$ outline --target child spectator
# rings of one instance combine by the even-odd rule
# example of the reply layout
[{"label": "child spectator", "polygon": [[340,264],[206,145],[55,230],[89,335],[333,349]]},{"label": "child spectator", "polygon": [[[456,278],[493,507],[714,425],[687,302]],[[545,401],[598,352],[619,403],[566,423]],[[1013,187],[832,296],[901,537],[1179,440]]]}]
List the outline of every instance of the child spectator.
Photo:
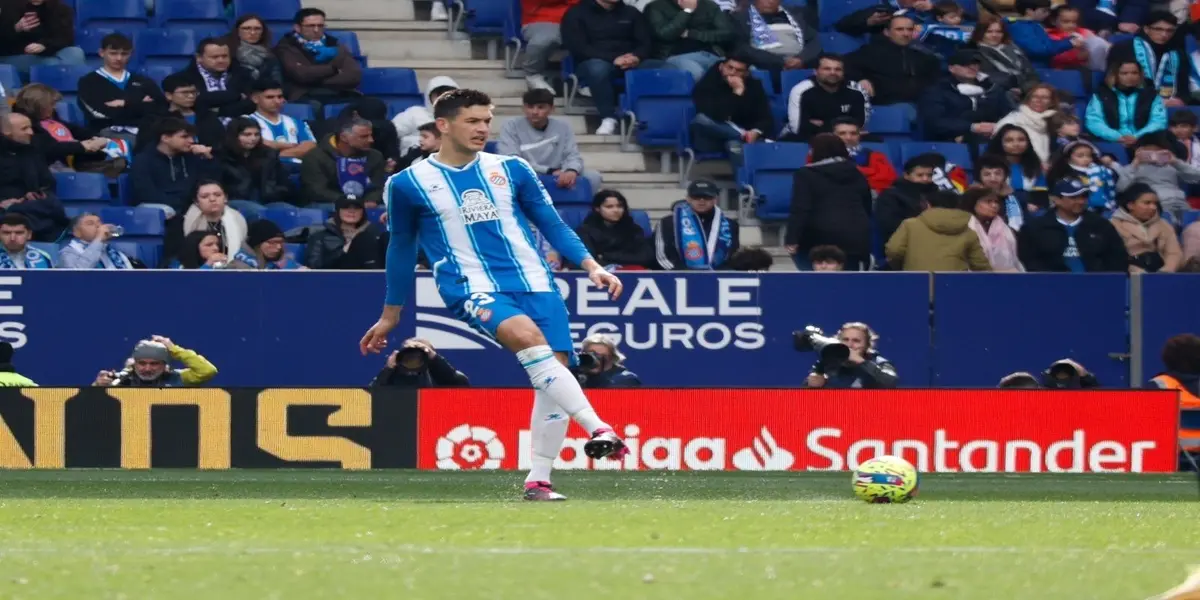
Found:
[{"label": "child spectator", "polygon": [[920,42],[932,50],[944,60],[948,58],[961,49],[969,42],[973,32],[973,27],[963,25],[964,19],[964,8],[953,0],[941,0],[933,5],[933,13],[936,23],[926,26],[921,32]]},{"label": "child spectator", "polygon": [[1168,121],[1168,127],[1177,146],[1176,153],[1182,160],[1195,167],[1200,167],[1200,136],[1196,135],[1198,119],[1196,113],[1189,110],[1178,110],[1170,115]]},{"label": "child spectator", "polygon": [[1000,129],[1009,124],[1018,126],[1026,133],[1039,160],[1046,165],[1051,161],[1051,133],[1049,129],[1049,121],[1060,109],[1060,100],[1058,92],[1050,84],[1040,83],[1027,88],[1021,103],[1015,110],[996,122],[996,128]]},{"label": "child spectator", "polygon": [[1078,116],[1071,112],[1060,110],[1049,119],[1048,126],[1051,133],[1051,156],[1055,155],[1061,152],[1064,147],[1070,143],[1083,140],[1082,131],[1082,124]]},{"label": "child spectator", "polygon": [[1119,197],[1121,206],[1112,214],[1111,221],[1123,240],[1130,259],[1130,273],[1175,272],[1182,262],[1183,254],[1173,226],[1161,219],[1158,198],[1153,189],[1144,183],[1137,183],[1126,188]]},{"label": "child spectator", "polygon": [[229,47],[235,65],[245,70],[254,81],[283,81],[283,76],[281,66],[270,46],[272,38],[269,27],[263,19],[255,14],[244,14],[238,17],[232,30],[223,40]]},{"label": "child spectator", "polygon": [[247,202],[261,206],[273,203],[288,202],[295,194],[276,150],[265,145],[262,140],[260,124],[254,119],[242,116],[232,122],[220,147],[217,159],[220,169],[220,183],[230,196],[230,202],[236,207],[236,203]]},{"label": "child spectator", "polygon": [[133,53],[133,43],[129,38],[119,33],[113,33],[102,37],[99,54],[103,62],[101,68],[80,78],[78,85],[78,103],[83,113],[87,125],[106,138],[125,134],[132,142],[139,126],[147,115],[162,109],[167,104],[157,83],[146,76],[129,72],[127,68]]},{"label": "child spectator", "polygon": [[441,133],[434,122],[429,122],[418,127],[419,135],[419,145],[410,149],[397,164],[396,171],[397,173],[424,160],[441,149]]},{"label": "child spectator", "polygon": [[1080,10],[1076,7],[1068,5],[1059,5],[1053,9],[1047,23],[1047,33],[1052,40],[1069,40],[1077,35],[1085,41],[1082,46],[1068,50],[1051,58],[1050,67],[1057,69],[1083,69],[1103,71],[1109,43],[1089,29],[1080,27]]},{"label": "child spectator", "polygon": [[55,106],[62,98],[61,94],[49,86],[34,83],[25,86],[18,93],[12,110],[28,117],[34,124],[34,145],[43,152],[53,171],[67,171],[100,172],[115,177],[123,171],[127,162],[125,157],[112,158],[103,151],[110,145],[108,139],[95,136],[92,132],[83,127],[71,124],[60,118],[55,111]]},{"label": "child spectator", "polygon": [[774,259],[768,251],[760,247],[742,247],[733,253],[726,265],[726,269],[733,271],[750,272],[762,272],[769,271],[774,263]]},{"label": "child spectator", "polygon": [[1118,174],[1117,191],[1121,192],[1136,183],[1144,183],[1149,185],[1157,195],[1163,210],[1178,222],[1190,207],[1180,183],[1200,183],[1200,169],[1178,159],[1170,150],[1171,145],[1168,135],[1164,131],[1145,135],[1137,140],[1131,163],[1124,166],[1109,157],[1104,157],[1105,164]]},{"label": "child spectator", "polygon": [[1003,201],[998,193],[992,189],[980,186],[974,186],[963,194],[960,208],[971,214],[968,226],[978,237],[983,251],[995,272],[1023,272],[1024,268],[1019,261],[1015,234],[1000,216]]},{"label": "child spectator", "polygon": [[399,150],[402,156],[420,144],[420,134],[418,130],[421,125],[434,122],[432,111],[435,101],[444,94],[457,89],[457,84],[452,78],[445,76],[435,76],[429,80],[425,88],[428,92],[426,104],[411,106],[393,118],[392,123],[396,130],[400,140]]},{"label": "child spectator", "polygon": [[902,222],[906,219],[918,216],[924,209],[925,198],[939,189],[933,182],[933,171],[945,163],[940,154],[926,153],[909,159],[904,166],[903,178],[895,181],[894,185],[880,193],[875,202],[875,220],[879,237],[884,242],[891,238]]},{"label": "child spectator", "polygon": [[71,6],[62,0],[29,0],[25,2],[6,2],[0,14],[0,31],[5,32],[0,38],[0,64],[12,65],[24,80],[28,78],[31,67],[42,65],[84,65],[86,54],[75,44],[74,15]]},{"label": "child spectator", "polygon": [[1098,214],[1106,214],[1116,208],[1116,178],[1113,171],[1099,162],[1097,149],[1089,142],[1081,141],[1068,144],[1058,156],[1048,174],[1048,181],[1058,181],[1066,177],[1078,177],[1090,191],[1087,209]]},{"label": "child spectator", "polygon": [[1135,61],[1167,107],[1182,107],[1185,103],[1181,98],[1186,92],[1186,80],[1189,71],[1181,52],[1174,45],[1172,41],[1180,23],[1169,11],[1155,11],[1150,13],[1136,37],[1114,44],[1108,55],[1108,64],[1111,66]]},{"label": "child spectator", "polygon": [[631,217],[626,198],[618,191],[606,189],[595,194],[592,201],[592,210],[576,231],[584,245],[597,262],[603,265],[631,266],[643,268],[652,266],[654,262],[653,249],[647,238],[647,234]]},{"label": "child spectator", "polygon": [[904,220],[893,236],[886,242],[886,252],[889,266],[905,271],[955,272],[968,271],[991,271],[992,267],[982,248],[979,236],[969,228],[971,214],[959,208],[960,197],[952,192],[940,191],[928,196],[929,207],[917,217]]},{"label": "child spectator", "polygon": [[1030,214],[1040,210],[1039,206],[1021,201],[1014,193],[1010,183],[1011,170],[1007,161],[1003,157],[991,154],[984,154],[975,163],[975,180],[978,184],[995,192],[1001,202],[1001,216],[1013,231],[1019,231]]},{"label": "child spectator", "polygon": [[1050,38],[1042,23],[1050,16],[1051,0],[1017,0],[1015,7],[1020,17],[1009,19],[1009,29],[1014,43],[1023,50],[1035,66],[1048,67],[1052,58],[1066,51],[1083,46],[1083,39],[1078,36],[1056,41]]},{"label": "child spectator", "polygon": [[1020,97],[1024,88],[1039,81],[1039,75],[1023,50],[1012,42],[1007,20],[985,14],[973,31],[970,41],[981,55],[981,72],[987,75],[997,85],[1012,92],[1014,99]]},{"label": "child spectator", "polygon": [[1047,184],[1041,161],[1033,147],[1025,130],[1017,125],[1006,125],[999,128],[987,146],[986,152],[1004,158],[1008,163],[1010,171],[1010,185],[1018,197],[1024,196],[1027,202],[1033,197],[1034,193],[1044,191]]},{"label": "child spectator", "polygon": [[1091,134],[1105,141],[1118,142],[1128,147],[1133,146],[1138,139],[1148,133],[1165,130],[1167,126],[1166,109],[1162,99],[1154,87],[1146,84],[1145,73],[1137,60],[1114,60],[1110,59],[1109,67],[1102,85],[1097,87],[1087,107],[1086,116],[1087,128]]},{"label": "child spectator", "polygon": [[841,249],[836,246],[830,245],[820,245],[811,249],[808,255],[808,258],[814,272],[840,272],[844,270],[846,259],[846,255]]},{"label": "child spectator", "polygon": [[831,122],[832,133],[842,140],[846,146],[851,158],[867,180],[873,193],[879,193],[891,186],[896,180],[896,173],[886,154],[861,146],[861,131],[860,126],[852,117],[838,117]]}]

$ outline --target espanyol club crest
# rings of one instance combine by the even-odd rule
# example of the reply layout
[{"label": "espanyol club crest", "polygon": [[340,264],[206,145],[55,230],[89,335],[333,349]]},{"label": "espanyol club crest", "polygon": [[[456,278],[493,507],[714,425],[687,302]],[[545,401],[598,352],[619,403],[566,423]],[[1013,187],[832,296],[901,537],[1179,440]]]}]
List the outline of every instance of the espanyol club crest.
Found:
[{"label": "espanyol club crest", "polygon": [[493,172],[489,177],[489,182],[496,186],[502,187],[508,184],[507,180],[501,173],[497,172]]},{"label": "espanyol club crest", "polygon": [[350,162],[346,167],[347,172],[349,175],[356,176],[361,174],[365,172],[365,165],[361,162]]},{"label": "espanyol club crest", "polygon": [[685,247],[685,254],[687,259],[692,260],[697,260],[703,257],[703,251],[699,243],[693,241],[687,243]]}]

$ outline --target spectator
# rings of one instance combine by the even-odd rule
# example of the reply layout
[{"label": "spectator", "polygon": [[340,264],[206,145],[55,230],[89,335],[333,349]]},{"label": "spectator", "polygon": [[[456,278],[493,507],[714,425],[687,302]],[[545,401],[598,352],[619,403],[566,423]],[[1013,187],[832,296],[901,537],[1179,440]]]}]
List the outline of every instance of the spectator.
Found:
[{"label": "spectator", "polygon": [[1019,197],[1024,196],[1027,202],[1037,204],[1035,192],[1046,189],[1046,181],[1042,164],[1024,129],[1016,125],[1009,124],[998,128],[986,149],[987,153],[1004,158],[1008,163],[1010,171],[1010,186]]},{"label": "spectator", "polygon": [[692,75],[693,81],[699,82],[706,72],[722,58],[737,42],[732,20],[711,0],[654,0],[643,9],[651,28],[652,38],[652,57],[665,60],[669,68],[687,71]]},{"label": "spectator", "polygon": [[1039,211],[1040,207],[1034,204],[1024,201],[1015,194],[1011,184],[1011,169],[1007,160],[994,154],[985,154],[976,161],[975,168],[975,180],[978,184],[995,192],[1001,201],[1001,216],[1013,231],[1019,231],[1030,214]]},{"label": "spectator", "polygon": [[304,269],[287,250],[283,231],[273,222],[266,219],[260,219],[249,225],[244,246],[236,251],[230,264],[230,268],[260,270],[293,270]]},{"label": "spectator", "polygon": [[435,102],[440,96],[457,88],[457,84],[452,78],[445,76],[437,76],[430,79],[426,87],[428,91],[427,102],[424,106],[419,105],[411,106],[393,118],[392,123],[396,130],[400,140],[399,152],[404,155],[420,144],[420,136],[419,127],[425,124],[434,122],[432,110]]},{"label": "spectator", "polygon": [[866,269],[870,263],[871,235],[871,191],[865,178],[849,158],[849,154],[843,142],[832,134],[818,134],[811,141],[811,163],[795,172],[785,246],[799,270],[811,270],[811,265],[804,260],[812,248],[823,245],[834,245],[845,251],[845,269],[854,271]]},{"label": "spectator", "polygon": [[1148,184],[1138,183],[1125,188],[1120,197],[1120,208],[1113,212],[1111,222],[1123,240],[1130,259],[1130,273],[1175,272],[1181,264],[1183,255],[1174,227],[1161,218],[1158,197]]},{"label": "spectator", "polygon": [[971,215],[968,226],[978,237],[984,254],[995,272],[1023,272],[1024,268],[1019,261],[1016,237],[1013,230],[1000,217],[1003,202],[1000,197],[994,190],[977,185],[964,193],[961,199],[960,207]]},{"label": "spectator", "polygon": [[1105,164],[1117,174],[1117,188],[1118,194],[1136,183],[1145,183],[1151,186],[1158,197],[1163,211],[1171,214],[1177,223],[1190,208],[1182,188],[1182,183],[1200,183],[1200,170],[1180,160],[1169,150],[1171,146],[1167,132],[1157,132],[1140,137],[1134,146],[1133,159],[1128,165],[1122,165],[1110,157],[1104,157]]},{"label": "spectator", "polygon": [[441,133],[434,122],[430,122],[419,126],[420,140],[419,145],[409,150],[398,162],[395,172],[399,172],[426,159],[440,150],[441,142]]},{"label": "spectator", "polygon": [[525,91],[522,101],[525,119],[511,119],[505,122],[500,131],[497,153],[503,155],[520,156],[540,175],[554,175],[557,187],[573,189],[580,174],[589,182],[591,191],[600,189],[602,178],[599,172],[585,167],[570,124],[565,120],[553,118],[554,96],[551,91],[536,88]]},{"label": "spectator", "polygon": [[973,215],[959,208],[960,196],[952,192],[940,191],[927,196],[928,208],[917,217],[904,220],[886,244],[887,264],[904,271],[954,272],[973,271],[992,271],[992,266],[984,252],[979,236],[968,226]]},{"label": "spectator", "polygon": [[281,113],[281,109],[286,102],[281,84],[272,81],[260,80],[254,83],[251,93],[251,102],[256,109],[249,117],[258,122],[262,138],[262,145],[277,152],[280,160],[293,165],[301,165],[301,158],[316,147],[316,139],[307,123]]},{"label": "spectator", "polygon": [[1168,128],[1174,138],[1176,153],[1183,160],[1194,167],[1200,167],[1200,136],[1196,136],[1198,121],[1197,114],[1189,110],[1178,110],[1170,114],[1168,120]]},{"label": "spectator", "polygon": [[726,263],[726,270],[748,272],[762,272],[769,271],[774,264],[774,259],[768,251],[760,247],[749,247],[743,246],[733,253]]},{"label": "spectator", "polygon": [[781,5],[780,0],[751,0],[744,9],[733,12],[733,22],[738,36],[737,54],[747,59],[754,68],[770,71],[778,89],[780,85],[780,73],[784,70],[790,70],[813,67],[821,53],[821,45],[817,32],[802,16],[800,12]]},{"label": "spectator", "polygon": [[188,234],[199,231],[211,233],[217,236],[220,253],[227,257],[231,256],[241,248],[247,237],[248,228],[245,218],[235,209],[228,207],[228,196],[220,183],[212,179],[198,179],[192,189],[190,196],[194,201],[181,218],[168,223],[168,239],[164,241],[165,250],[171,254],[180,246],[173,240],[185,238]]},{"label": "spectator", "polygon": [[1082,124],[1079,118],[1073,112],[1059,111],[1049,120],[1048,127],[1052,135],[1051,148],[1051,156],[1061,152],[1068,144],[1078,141],[1085,141],[1082,135]]},{"label": "spectator", "polygon": [[157,145],[145,148],[135,156],[130,174],[133,205],[146,205],[163,207],[168,218],[186,211],[193,199],[187,194],[192,190],[197,179],[212,170],[211,153],[207,147],[197,152],[193,139],[196,130],[183,120],[171,118],[160,121],[155,132]]},{"label": "spectator", "polygon": [[12,212],[6,212],[0,218],[0,243],[4,248],[4,252],[0,252],[0,270],[9,269],[49,269],[54,267],[52,257],[46,252],[41,249],[28,245],[32,238],[32,230],[30,221],[25,215]]},{"label": "spectator", "polygon": [[86,54],[75,44],[74,15],[71,6],[60,0],[8,0],[0,11],[0,28],[5,34],[0,40],[0,64],[12,65],[23,79],[28,79],[31,66],[48,65],[84,65]]},{"label": "spectator", "polygon": [[231,32],[222,39],[228,46],[235,66],[244,69],[254,81],[283,81],[283,75],[280,63],[270,47],[271,35],[268,25],[262,18],[255,14],[243,14],[237,19]]},{"label": "spectator", "polygon": [[1018,252],[1020,260],[1028,272],[1126,272],[1128,268],[1128,257],[1123,240],[1109,221],[1085,210],[1089,191],[1078,179],[1068,178],[1055,183],[1050,197],[1055,209],[1029,219],[1021,229],[1018,236]]},{"label": "spectator", "polygon": [[692,96],[696,109],[696,114],[690,125],[695,148],[703,152],[722,151],[729,152],[735,165],[741,164],[741,144],[765,140],[770,132],[776,131],[770,107],[770,100],[761,81],[749,75],[749,69],[746,61],[739,58],[727,58],[710,68],[694,87]]},{"label": "spectator", "polygon": [[616,341],[607,334],[598,333],[589,336],[582,341],[581,352],[590,359],[586,363],[581,359],[581,384],[584,389],[641,387],[642,383],[636,374],[630,371],[624,366],[625,356],[617,347]]},{"label": "spectator", "polygon": [[363,70],[347,48],[334,37],[325,33],[325,12],[315,8],[304,8],[295,13],[293,33],[282,38],[275,48],[284,76],[285,92],[289,101],[311,103],[316,114],[322,114],[323,105],[357,99],[360,95],[356,90],[361,80]]},{"label": "spectator", "polygon": [[1077,177],[1089,188],[1088,210],[1100,214],[1105,214],[1117,208],[1116,199],[1116,177],[1113,171],[1096,160],[1097,150],[1091,143],[1084,141],[1076,141],[1066,145],[1055,160],[1048,173],[1047,181],[1058,181],[1066,177]]},{"label": "spectator", "polygon": [[124,157],[112,158],[103,151],[109,146],[109,140],[98,137],[84,127],[68,123],[56,114],[55,106],[62,98],[61,94],[49,86],[35,83],[24,86],[17,95],[13,110],[28,117],[35,124],[34,129],[33,145],[41,151],[50,163],[51,171],[66,171],[103,172],[114,177],[124,170],[127,162]]},{"label": "spectator", "polygon": [[1200,221],[1196,221],[1184,228],[1181,236],[1182,242],[1183,259],[1188,261],[1193,260],[1200,260]]},{"label": "spectator", "polygon": [[921,29],[919,42],[934,52],[943,59],[947,59],[962,50],[969,41],[973,31],[972,26],[963,26],[965,12],[962,6],[953,0],[940,0],[933,5],[932,13],[937,21]]},{"label": "spectator", "polygon": [[91,213],[84,213],[75,218],[72,231],[73,237],[67,245],[62,247],[59,255],[61,268],[76,269],[131,269],[133,265],[128,256],[109,243],[113,237],[113,229],[111,225],[104,224],[99,216]]},{"label": "spectator", "polygon": [[48,167],[48,160],[33,143],[33,128],[31,120],[27,116],[17,113],[7,115],[8,128],[0,138],[0,209],[7,213],[18,213],[27,218],[35,241],[56,241],[69,222],[61,203],[55,193],[55,180]]},{"label": "spectator", "polygon": [[166,119],[176,120],[181,119],[194,127],[196,132],[193,139],[192,153],[205,153],[220,145],[225,135],[225,128],[220,118],[212,111],[196,111],[197,99],[200,94],[195,83],[188,78],[185,73],[174,73],[164,78],[162,85],[168,106],[168,111],[148,114],[137,129],[137,136],[134,146],[134,152],[141,152],[157,143],[159,126]]},{"label": "spectator", "polygon": [[325,223],[324,228],[309,235],[306,247],[306,265],[312,269],[323,269],[358,270],[383,268],[388,234],[377,225],[369,222],[365,215],[364,204],[361,198],[355,199],[345,197],[336,202],[333,216]]},{"label": "spectator", "polygon": [[195,231],[184,236],[176,261],[171,262],[171,268],[178,269],[197,269],[201,270],[218,269],[225,269],[228,265],[228,257],[221,250],[221,240],[216,234],[206,231]]},{"label": "spectator", "polygon": [[405,341],[401,349],[390,353],[385,366],[370,384],[371,388],[382,387],[421,388],[446,387],[466,387],[470,385],[468,377],[457,369],[441,354],[437,353],[429,341],[418,338],[411,338]]},{"label": "spectator", "polygon": [[838,389],[853,388],[884,389],[896,388],[898,384],[898,375],[894,366],[877,352],[879,336],[866,324],[859,322],[847,323],[839,330],[837,338],[850,348],[850,357],[841,365],[827,365],[821,361],[816,361],[807,378],[805,387]]},{"label": "spectator", "polygon": [[896,172],[885,154],[862,146],[860,142],[861,134],[860,126],[850,117],[838,117],[831,121],[832,133],[842,140],[846,146],[851,158],[867,180],[873,193],[879,193],[891,186],[896,180]]},{"label": "spectator", "polygon": [[893,17],[902,14],[915,24],[924,25],[934,20],[932,11],[934,4],[932,0],[881,0],[879,4],[858,10],[847,15],[834,24],[837,31],[853,36],[862,36],[878,34],[885,34]]},{"label": "spectator", "polygon": [[554,88],[545,79],[544,74],[551,54],[562,45],[561,24],[568,9],[580,0],[533,0],[521,3],[521,33],[526,42],[525,55],[522,67],[529,90],[540,89],[554,93]]},{"label": "spectator", "polygon": [[808,259],[814,272],[840,272],[844,270],[846,259],[846,255],[841,249],[836,246],[830,245],[821,245],[811,249],[808,255]]},{"label": "spectator", "polygon": [[194,59],[186,68],[178,73],[196,88],[198,92],[195,109],[199,113],[214,113],[225,119],[252,113],[255,107],[253,102],[248,98],[253,84],[253,77],[247,72],[233,63],[229,46],[225,40],[220,38],[206,38],[198,42]]},{"label": "spectator", "polygon": [[1020,127],[1026,134],[1034,151],[1042,164],[1049,164],[1051,160],[1051,133],[1049,129],[1049,119],[1057,113],[1060,107],[1058,92],[1050,84],[1040,83],[1029,87],[1025,93],[1021,104],[1012,112],[995,124],[998,129],[1010,124]]},{"label": "spectator", "polygon": [[[1147,387],[1159,389],[1175,390],[1179,392],[1181,408],[1192,411],[1200,408],[1200,338],[1194,334],[1179,334],[1168,339],[1161,352],[1161,360],[1165,370],[1153,377]],[[1196,439],[1200,436],[1200,432],[1194,425],[1185,427],[1179,436],[1185,440],[1183,450],[1194,454],[1200,451],[1196,446]],[[1165,599],[1177,598],[1181,600],[1187,600],[1185,595],[1166,595]],[[1176,588],[1182,592],[1186,590]]]},{"label": "spectator", "polygon": [[330,131],[326,131],[323,135],[328,136],[336,133],[336,123],[357,118],[365,120],[372,124],[372,148],[380,152],[385,160],[386,166],[385,171],[389,174],[395,172],[395,166],[401,157],[399,150],[399,137],[394,126],[387,118],[388,106],[384,101],[378,98],[365,96],[343,107]]},{"label": "spectator", "polygon": [[1185,64],[1186,56],[1172,45],[1172,40],[1178,28],[1179,22],[1170,12],[1155,11],[1150,13],[1140,32],[1134,38],[1116,43],[1110,49],[1107,60],[1110,68],[1132,62],[1139,65],[1144,76],[1152,85],[1167,107],[1181,107],[1185,105],[1183,98],[1187,93],[1189,67]]},{"label": "spectator", "polygon": [[129,38],[119,33],[112,33],[102,38],[99,55],[103,63],[101,68],[80,78],[78,85],[78,103],[84,115],[87,126],[97,131],[103,137],[125,136],[131,140],[136,136],[138,127],[148,114],[159,110],[167,104],[156,82],[143,75],[130,73],[126,68],[133,54],[133,43]]},{"label": "spectator", "polygon": [[265,145],[262,140],[259,122],[246,116],[234,120],[230,125],[217,158],[220,169],[220,182],[231,198],[230,204],[236,207],[238,202],[247,202],[261,205],[290,202],[295,193],[279,159],[279,153],[274,149]]},{"label": "spectator", "polygon": [[831,131],[834,119],[848,118],[860,128],[867,122],[870,109],[870,98],[855,82],[847,82],[844,73],[844,59],[836,55],[821,54],[817,59],[815,72],[812,77],[793,86],[788,95],[788,121],[783,140],[805,142],[817,133]]},{"label": "spectator", "polygon": [[1167,126],[1166,110],[1162,99],[1153,86],[1148,85],[1143,71],[1137,60],[1111,61],[1102,85],[1098,86],[1088,104],[1086,114],[1086,125],[1091,134],[1105,141],[1118,142],[1126,146],[1132,146],[1138,138],[1148,133],[1165,130]]},{"label": "spectator", "polygon": [[912,45],[915,21],[907,15],[892,17],[882,36],[873,36],[869,42],[846,56],[846,67],[849,77],[856,81],[876,105],[886,105],[915,102],[926,88],[936,81],[940,68],[939,60],[933,55]]},{"label": "spectator", "polygon": [[655,69],[664,67],[663,61],[650,59],[652,41],[648,20],[639,10],[618,0],[583,0],[568,10],[562,20],[562,40],[574,61],[576,74],[582,87],[588,88],[602,120],[596,135],[612,135],[617,132],[618,122],[617,94],[613,84],[614,75],[632,69]]},{"label": "spectator", "polygon": [[1048,22],[1047,33],[1050,39],[1057,41],[1071,38],[1075,36],[1082,36],[1085,44],[1052,57],[1050,64],[1051,68],[1071,70],[1082,69],[1104,71],[1104,61],[1108,51],[1109,43],[1089,29],[1079,26],[1080,12],[1078,8],[1068,5],[1059,5],[1053,8]]},{"label": "spectator", "polygon": [[927,197],[939,189],[933,182],[933,172],[944,163],[944,157],[935,153],[926,153],[911,158],[905,163],[903,178],[896,180],[894,184],[879,195],[875,202],[875,219],[880,240],[886,243],[905,220],[919,216],[924,210]]},{"label": "spectator", "polygon": [[1006,90],[995,85],[985,76],[979,74],[981,60],[976,52],[963,50],[950,57],[948,61],[948,76],[923,94],[918,108],[926,139],[976,144],[989,138],[996,128],[996,124],[1010,109]]},{"label": "spectator", "polygon": [[1051,0],[1017,0],[1015,7],[1020,17],[1009,19],[1008,27],[1013,41],[1024,53],[1036,67],[1048,67],[1052,58],[1066,51],[1083,46],[1083,39],[1079,37],[1055,41],[1050,38],[1043,24],[1050,15]]},{"label": "spectator", "polygon": [[981,55],[981,71],[1000,87],[1012,91],[1015,97],[1020,97],[1023,89],[1039,81],[1039,76],[1033,65],[1022,49],[1014,44],[1006,20],[991,16],[985,14],[973,31],[970,42]]},{"label": "spectator", "polygon": [[[217,368],[204,357],[193,351],[175,345],[170,339],[155,335],[149,340],[142,340],[135,346],[131,358],[132,363],[123,372],[101,371],[92,385],[98,386],[145,387],[178,387],[203,385],[217,375]],[[171,361],[183,362],[185,368],[177,370],[170,368]]]},{"label": "spectator", "polygon": [[386,176],[384,159],[381,153],[373,149],[372,123],[362,119],[353,119],[342,122],[336,135],[305,155],[300,170],[302,190],[299,197],[302,205],[331,205],[344,198],[358,198],[369,208],[380,205]]},{"label": "spectator", "polygon": [[647,233],[632,219],[626,198],[618,191],[606,189],[595,193],[592,202],[592,210],[577,229],[578,236],[593,258],[602,265],[611,265],[639,267],[651,267],[654,262],[654,251],[647,238]]},{"label": "spectator", "polygon": [[1137,34],[1140,28],[1140,24],[1146,21],[1149,3],[1142,0],[1069,0],[1069,4],[1082,10],[1083,23],[1089,28],[1096,31],[1105,36],[1112,33]]},{"label": "spectator", "polygon": [[688,186],[686,199],[673,204],[671,213],[661,219],[655,231],[655,251],[658,264],[663,270],[722,270],[727,260],[740,246],[739,225],[737,221],[726,216],[715,203],[720,193],[716,185],[709,180],[695,180]]}]

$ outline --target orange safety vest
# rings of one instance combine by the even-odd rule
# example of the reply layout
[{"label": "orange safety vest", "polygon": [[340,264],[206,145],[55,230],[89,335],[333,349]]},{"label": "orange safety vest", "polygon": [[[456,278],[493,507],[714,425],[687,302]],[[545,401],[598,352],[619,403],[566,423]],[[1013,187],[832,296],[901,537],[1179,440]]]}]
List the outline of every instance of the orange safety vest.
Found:
[{"label": "orange safety vest", "polygon": [[[1180,395],[1180,411],[1200,411],[1200,397],[1194,394],[1176,378],[1166,374],[1157,376],[1152,379],[1162,388],[1176,390]],[[1194,429],[1185,429],[1181,428],[1179,433],[1181,443],[1185,450],[1191,452],[1200,451],[1200,430]]]}]

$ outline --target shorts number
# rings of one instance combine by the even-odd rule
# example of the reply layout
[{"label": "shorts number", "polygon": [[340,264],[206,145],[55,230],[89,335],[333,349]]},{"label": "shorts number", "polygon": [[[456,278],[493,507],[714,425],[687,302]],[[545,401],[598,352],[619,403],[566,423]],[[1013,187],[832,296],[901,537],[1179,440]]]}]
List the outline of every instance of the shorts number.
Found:
[{"label": "shorts number", "polygon": [[468,300],[464,302],[464,309],[469,316],[478,317],[480,310],[485,306],[494,302],[495,300],[489,293],[474,293]]}]

